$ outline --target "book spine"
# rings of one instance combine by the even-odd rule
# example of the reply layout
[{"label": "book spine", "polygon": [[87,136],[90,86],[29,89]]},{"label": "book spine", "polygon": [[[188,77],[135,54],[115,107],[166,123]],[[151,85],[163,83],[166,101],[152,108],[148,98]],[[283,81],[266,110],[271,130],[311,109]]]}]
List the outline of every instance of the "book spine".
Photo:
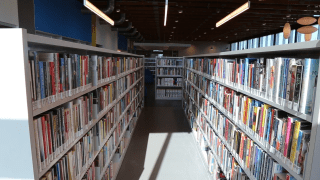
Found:
[{"label": "book spine", "polygon": [[304,69],[302,83],[301,94],[300,103],[300,107],[299,111],[303,113],[305,113],[305,111],[307,104],[308,89],[310,78],[311,63],[311,59],[305,59],[304,62]]},{"label": "book spine", "polygon": [[41,61],[39,61],[40,78],[40,87],[41,95],[41,99],[44,99],[45,98],[45,94],[44,79],[44,75],[43,62]]},{"label": "book spine", "polygon": [[297,65],[296,75],[295,84],[295,88],[293,100],[293,110],[298,111],[300,99],[301,86],[302,82],[303,66],[299,65],[298,67]]},{"label": "book spine", "polygon": [[293,164],[295,162],[296,154],[297,146],[299,135],[300,128],[301,122],[299,121],[295,121],[295,125],[294,130],[292,141],[291,150],[290,156],[290,160]]},{"label": "book spine", "polygon": [[285,143],[284,152],[283,154],[286,158],[287,156],[288,150],[289,146],[288,148],[290,138],[292,125],[292,121],[291,117],[288,117],[287,124],[287,131]]}]

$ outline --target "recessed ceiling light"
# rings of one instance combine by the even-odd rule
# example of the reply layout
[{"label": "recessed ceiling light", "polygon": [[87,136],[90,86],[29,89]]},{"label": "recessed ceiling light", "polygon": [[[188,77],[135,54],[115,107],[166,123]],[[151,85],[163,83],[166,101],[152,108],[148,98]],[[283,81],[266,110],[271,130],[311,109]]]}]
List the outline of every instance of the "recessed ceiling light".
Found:
[{"label": "recessed ceiling light", "polygon": [[219,40],[221,40],[220,38]]},{"label": "recessed ceiling light", "polygon": [[228,38],[228,36],[225,37]]},{"label": "recessed ceiling light", "polygon": [[214,28],[211,28],[211,30],[214,30]]},{"label": "recessed ceiling light", "polygon": [[206,34],[206,32],[203,33]]},{"label": "recessed ceiling light", "polygon": [[125,21],[129,21],[127,18]]},{"label": "recessed ceiling light", "polygon": [[196,37],[195,40],[197,39]]},{"label": "recessed ceiling light", "polygon": [[134,26],[131,27],[134,28]]},{"label": "recessed ceiling light", "polygon": [[265,23],[261,24],[264,26],[267,24]]},{"label": "recessed ceiling light", "polygon": [[117,9],[116,12],[120,12],[120,9]]},{"label": "recessed ceiling light", "polygon": [[176,27],[173,27],[174,30]]},{"label": "recessed ceiling light", "polygon": [[174,21],[177,23],[178,21],[179,20]]},{"label": "recessed ceiling light", "polygon": [[246,30],[249,31],[249,29]]},{"label": "recessed ceiling light", "polygon": [[172,33],[174,33],[173,31]]},{"label": "recessed ceiling light", "polygon": [[173,34],[169,35],[172,36],[172,35]]},{"label": "recessed ceiling light", "polygon": [[198,36],[201,37],[201,35]]},{"label": "recessed ceiling light", "polygon": [[182,12],[183,14],[183,10],[182,10],[177,11],[181,14]]},{"label": "recessed ceiling light", "polygon": [[234,34],[237,35],[237,33]]}]

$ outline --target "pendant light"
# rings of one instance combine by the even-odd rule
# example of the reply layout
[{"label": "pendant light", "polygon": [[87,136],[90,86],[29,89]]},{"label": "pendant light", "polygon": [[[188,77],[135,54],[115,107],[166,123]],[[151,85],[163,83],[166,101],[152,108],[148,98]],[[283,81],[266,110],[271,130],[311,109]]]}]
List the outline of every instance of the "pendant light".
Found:
[{"label": "pendant light", "polygon": [[287,22],[284,26],[283,31],[283,35],[285,39],[288,39],[290,35],[291,31],[291,27],[289,23]]},{"label": "pendant light", "polygon": [[298,25],[299,24],[302,25],[310,25],[316,22],[317,20],[315,18],[311,17],[303,17],[297,20]]},{"label": "pendant light", "polygon": [[312,34],[305,34],[305,41],[310,41],[312,36]]},{"label": "pendant light", "polygon": [[311,34],[317,31],[317,28],[312,26],[304,26],[302,27],[297,30],[299,33],[306,34]]}]

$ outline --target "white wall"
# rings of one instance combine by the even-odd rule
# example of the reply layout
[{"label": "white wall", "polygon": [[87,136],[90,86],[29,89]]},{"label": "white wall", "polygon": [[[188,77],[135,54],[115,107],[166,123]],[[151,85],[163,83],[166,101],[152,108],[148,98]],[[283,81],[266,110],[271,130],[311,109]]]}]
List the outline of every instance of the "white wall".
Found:
[{"label": "white wall", "polygon": [[18,11],[18,4],[17,0],[0,0],[0,24],[8,23],[12,25],[19,26]]},{"label": "white wall", "polygon": [[117,31],[111,31],[111,26],[110,24],[106,24],[100,25],[98,16],[96,19],[96,43],[100,45],[103,45],[104,48],[114,50],[118,50],[118,40]]},{"label": "white wall", "polygon": [[[188,48],[183,50],[180,50],[178,55],[181,56],[187,56],[199,54],[204,54],[221,52],[226,51],[226,49],[229,45],[228,43],[224,42],[195,42],[191,41],[193,42],[185,42],[183,43],[191,44],[191,47]],[[212,50],[211,51],[211,46],[214,49]]]}]

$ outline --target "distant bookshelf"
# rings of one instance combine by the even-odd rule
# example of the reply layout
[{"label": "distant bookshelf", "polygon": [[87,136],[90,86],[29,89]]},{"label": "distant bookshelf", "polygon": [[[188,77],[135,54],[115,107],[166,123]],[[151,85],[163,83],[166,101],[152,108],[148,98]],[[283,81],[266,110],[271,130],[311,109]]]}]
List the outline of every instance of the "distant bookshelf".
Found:
[{"label": "distant bookshelf", "polygon": [[145,64],[144,62],[145,69],[149,69],[152,73],[154,77],[155,76],[156,62],[156,58],[145,58]]},{"label": "distant bookshelf", "polygon": [[[184,57],[183,104],[183,109],[204,157],[208,165],[209,172],[217,174],[223,173],[228,179],[240,177],[246,177],[253,180],[258,179],[265,179],[282,178],[302,180],[316,177],[309,162],[316,158],[314,150],[318,143],[314,140],[317,135],[312,123],[318,123],[319,101],[319,91],[317,87],[319,80],[317,76],[319,69],[319,59],[301,58],[306,50],[310,50],[310,56],[318,57],[316,52],[317,44],[308,42],[301,44],[284,45],[281,49],[286,49],[286,54],[294,53],[300,58],[282,58],[283,50],[273,50],[273,47],[260,48],[259,50],[249,50]],[[271,49],[276,58],[270,58],[269,53]],[[249,57],[255,52],[254,58]],[[246,55],[250,58],[240,58]],[[314,48],[307,48],[307,46],[314,46]],[[298,46],[302,49],[295,50]]]},{"label": "distant bookshelf", "polygon": [[181,90],[182,86],[182,82],[183,78],[182,79],[183,71],[183,58],[179,57],[160,57],[162,58],[157,57],[156,60],[156,67],[155,74],[156,72],[155,84],[156,92],[155,90],[156,95],[156,99],[163,100],[180,100],[182,96]]},{"label": "distant bookshelf", "polygon": [[[128,146],[137,121],[144,105],[144,57],[135,54],[123,53],[76,43],[29,34],[23,29],[2,29],[0,36],[10,36],[15,46],[6,46],[0,43],[1,48],[8,52],[14,52],[20,56],[15,57],[16,62],[11,61],[3,62],[2,66],[14,65],[25,68],[20,73],[6,71],[6,76],[15,76],[20,79],[15,86],[19,86],[16,96],[13,100],[20,102],[26,99],[26,104],[16,110],[27,113],[22,117],[28,124],[22,132],[9,132],[9,136],[16,133],[21,136],[30,138],[30,146],[11,149],[18,144],[22,144],[17,136],[16,142],[11,142],[2,146],[10,148],[10,153],[23,154],[26,158],[24,164],[29,167],[23,170],[14,167],[20,178],[25,179],[111,179],[115,179]],[[0,170],[0,178],[19,178],[14,174]],[[4,119],[1,115],[0,126],[4,123],[13,123],[10,118],[16,116],[12,114]],[[2,99],[11,92],[7,90],[1,90]],[[9,156],[9,151],[2,151],[2,155]],[[2,109],[10,112],[10,107],[4,108]],[[32,156],[26,154],[30,148]],[[11,161],[20,162],[12,157]],[[10,104],[9,100],[2,103]],[[2,112],[3,117],[7,115]]]}]

